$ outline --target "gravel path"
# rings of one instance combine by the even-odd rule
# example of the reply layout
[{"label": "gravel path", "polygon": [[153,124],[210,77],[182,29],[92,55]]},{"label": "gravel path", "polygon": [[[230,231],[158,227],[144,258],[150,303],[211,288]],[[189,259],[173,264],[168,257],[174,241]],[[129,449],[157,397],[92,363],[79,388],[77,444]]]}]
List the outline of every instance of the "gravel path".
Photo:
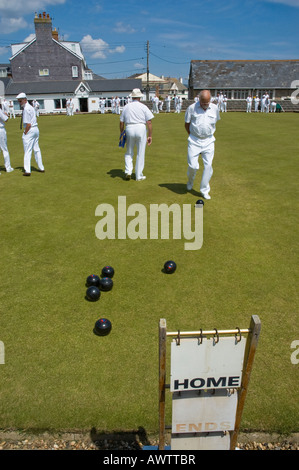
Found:
[{"label": "gravel path", "polygon": [[[70,433],[58,435],[53,435],[46,433],[39,435],[28,435],[24,433],[7,431],[0,432],[0,450],[110,450],[126,450],[133,451],[142,450],[143,445],[157,446],[158,442],[155,438],[149,439],[137,431],[136,433],[124,433],[112,435],[98,435],[91,433],[85,435],[81,434]],[[299,450],[299,434],[293,435],[287,439],[272,435],[254,434],[241,434],[237,448],[245,450]]]}]

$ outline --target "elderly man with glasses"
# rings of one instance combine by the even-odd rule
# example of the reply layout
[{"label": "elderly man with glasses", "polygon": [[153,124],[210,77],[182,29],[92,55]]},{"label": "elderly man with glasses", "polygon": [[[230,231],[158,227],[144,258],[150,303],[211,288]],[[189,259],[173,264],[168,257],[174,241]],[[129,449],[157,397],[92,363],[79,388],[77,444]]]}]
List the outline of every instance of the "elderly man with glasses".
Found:
[{"label": "elderly man with glasses", "polygon": [[216,123],[220,118],[218,107],[211,102],[211,95],[209,90],[202,90],[199,95],[199,100],[188,107],[185,114],[185,128],[188,134],[188,167],[187,176],[188,174],[187,190],[190,191],[193,187],[194,180],[199,167],[199,154],[202,158],[204,167],[200,187],[200,193],[203,198],[207,199],[211,199],[210,193],[210,187],[209,183],[213,173],[212,163],[214,158],[215,140],[214,133],[216,129]]}]

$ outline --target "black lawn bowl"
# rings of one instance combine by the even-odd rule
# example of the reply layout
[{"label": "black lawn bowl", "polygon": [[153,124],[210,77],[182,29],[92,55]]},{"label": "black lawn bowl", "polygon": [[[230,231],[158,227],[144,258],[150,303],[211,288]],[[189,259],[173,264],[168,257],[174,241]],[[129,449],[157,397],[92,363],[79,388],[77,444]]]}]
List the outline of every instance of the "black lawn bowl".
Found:
[{"label": "black lawn bowl", "polygon": [[113,285],[113,280],[111,278],[107,277],[102,277],[104,278],[100,279],[100,286],[99,284],[100,290],[105,291],[110,291],[112,289]]},{"label": "black lawn bowl", "polygon": [[165,261],[164,268],[164,272],[168,274],[174,273],[176,269],[176,267],[177,267],[175,262],[170,260],[166,262]]},{"label": "black lawn bowl", "polygon": [[203,206],[204,205],[204,201],[202,199],[198,199],[200,200],[197,200],[195,206]]},{"label": "black lawn bowl", "polygon": [[99,336],[107,336],[110,332],[112,328],[112,324],[111,323],[108,319],[104,318],[100,318],[102,319],[97,320],[94,327],[94,333]]},{"label": "black lawn bowl", "polygon": [[88,276],[86,280],[86,284],[89,288],[89,286],[94,286],[99,287],[100,283],[100,279],[98,275],[92,274]]},{"label": "black lawn bowl", "polygon": [[96,286],[89,286],[86,292],[86,298],[90,301],[97,301],[100,297],[100,289]]},{"label": "black lawn bowl", "polygon": [[114,275],[114,271],[113,267],[109,266],[104,266],[106,267],[103,267],[102,271],[102,275],[103,277],[107,277],[112,278]]}]

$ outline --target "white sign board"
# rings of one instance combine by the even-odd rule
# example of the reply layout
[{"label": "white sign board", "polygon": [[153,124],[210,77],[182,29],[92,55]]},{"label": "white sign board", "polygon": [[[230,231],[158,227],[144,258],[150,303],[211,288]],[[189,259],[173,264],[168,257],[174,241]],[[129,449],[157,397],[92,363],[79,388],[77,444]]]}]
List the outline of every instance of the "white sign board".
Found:
[{"label": "white sign board", "polygon": [[217,433],[209,433],[198,435],[186,435],[182,436],[178,435],[172,435],[171,442],[171,450],[174,451],[178,450],[182,451],[191,450],[229,450],[230,446],[230,437],[229,433],[225,434],[222,432]]},{"label": "white sign board", "polygon": [[171,355],[170,388],[171,392],[195,390],[238,388],[241,386],[241,382],[246,339],[242,336],[241,338],[233,336],[231,337],[222,337],[218,339],[205,337],[201,340],[197,338],[181,338],[179,344],[174,340],[171,344]]},{"label": "white sign board", "polygon": [[211,432],[230,431],[234,429],[238,398],[237,391],[231,390],[220,389],[222,390],[208,391],[196,392],[191,391],[185,392],[174,392],[172,398],[172,433],[200,433]]}]

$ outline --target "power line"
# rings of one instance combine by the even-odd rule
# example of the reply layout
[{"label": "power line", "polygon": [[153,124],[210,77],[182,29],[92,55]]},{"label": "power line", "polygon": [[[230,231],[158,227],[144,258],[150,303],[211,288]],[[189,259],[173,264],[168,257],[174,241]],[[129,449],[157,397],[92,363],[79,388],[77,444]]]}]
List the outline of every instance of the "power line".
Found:
[{"label": "power line", "polygon": [[191,61],[183,62],[176,62],[172,61],[162,58],[155,54],[151,52],[150,53],[150,54],[159,59],[166,62],[178,65],[187,64],[191,63],[189,62]]},{"label": "power line", "polygon": [[92,63],[88,65],[101,65],[105,66],[104,65],[117,63],[133,61],[139,60],[143,60],[144,58],[145,57],[142,57],[138,58],[128,59],[117,61],[106,62],[96,63]]}]

